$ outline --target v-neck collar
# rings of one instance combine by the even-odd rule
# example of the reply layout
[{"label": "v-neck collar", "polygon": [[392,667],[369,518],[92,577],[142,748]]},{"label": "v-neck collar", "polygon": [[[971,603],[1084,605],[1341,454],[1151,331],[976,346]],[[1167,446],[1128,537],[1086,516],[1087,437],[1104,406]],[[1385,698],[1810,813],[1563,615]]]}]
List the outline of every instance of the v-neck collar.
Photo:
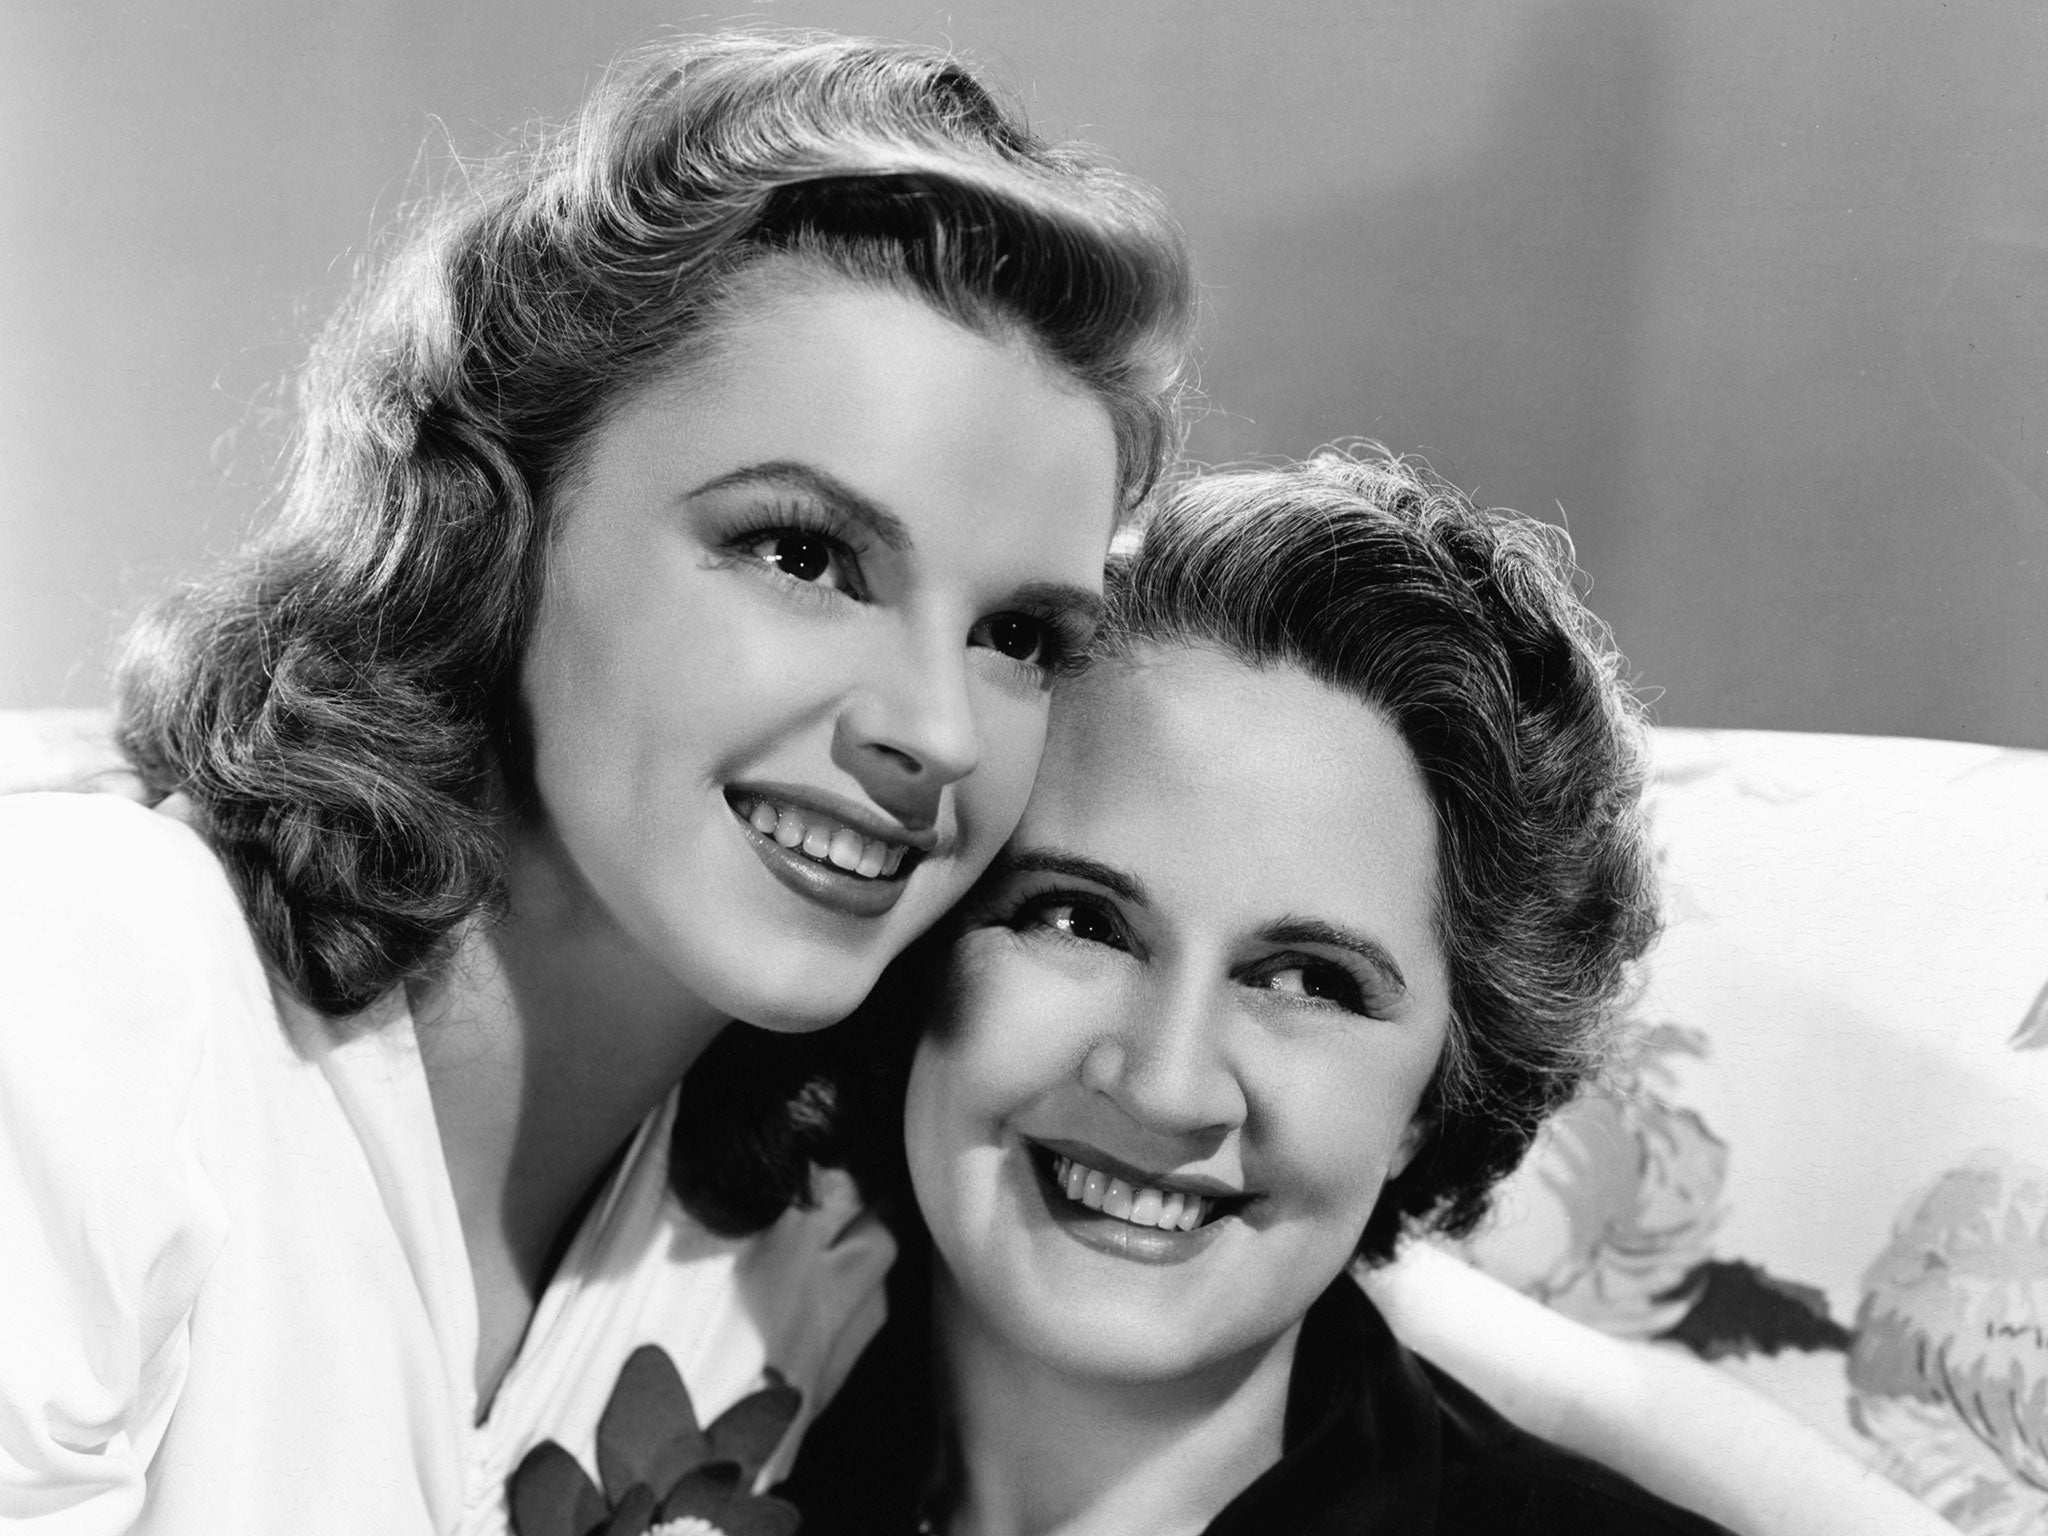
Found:
[{"label": "v-neck collar", "polygon": [[[475,1383],[479,1326],[474,1277],[413,1018],[400,993],[393,993],[344,1037],[293,1031],[297,1047],[318,1065],[355,1130],[440,1349],[451,1408],[478,1441],[494,1440],[493,1426],[510,1420],[524,1434],[524,1381],[546,1371],[554,1337],[620,1221],[634,1211],[643,1225],[657,1214],[667,1191],[666,1146],[675,1111],[674,1093],[638,1127],[579,1216],[572,1235],[543,1286],[518,1347],[483,1412]],[[706,1247],[729,1246],[713,1238]]]}]

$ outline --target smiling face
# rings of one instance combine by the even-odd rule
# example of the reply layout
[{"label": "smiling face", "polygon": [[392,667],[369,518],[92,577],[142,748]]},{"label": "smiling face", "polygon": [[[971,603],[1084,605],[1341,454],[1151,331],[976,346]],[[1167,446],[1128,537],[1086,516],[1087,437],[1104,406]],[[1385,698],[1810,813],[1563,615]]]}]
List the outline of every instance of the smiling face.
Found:
[{"label": "smiling face", "polygon": [[1259,671],[1209,649],[1169,647],[1098,667],[1063,690],[1039,783],[1015,839],[965,914],[939,1019],[920,1044],[911,1079],[905,1129],[913,1181],[959,1311],[977,1329],[1066,1376],[1139,1383],[1190,1378],[1290,1339],[1306,1308],[1350,1260],[1381,1188],[1420,1141],[1417,1110],[1446,1040],[1449,977],[1434,933],[1435,817],[1415,758],[1381,713],[1287,666]]},{"label": "smiling face", "polygon": [[818,1028],[848,1013],[892,956],[965,892],[1013,827],[1040,759],[1052,672],[1090,627],[1117,498],[1116,453],[1108,411],[1018,341],[984,339],[895,292],[794,274],[721,324],[714,355],[629,398],[596,429],[564,494],[540,612],[522,673],[544,847],[652,975],[698,1006],[774,1029]]}]

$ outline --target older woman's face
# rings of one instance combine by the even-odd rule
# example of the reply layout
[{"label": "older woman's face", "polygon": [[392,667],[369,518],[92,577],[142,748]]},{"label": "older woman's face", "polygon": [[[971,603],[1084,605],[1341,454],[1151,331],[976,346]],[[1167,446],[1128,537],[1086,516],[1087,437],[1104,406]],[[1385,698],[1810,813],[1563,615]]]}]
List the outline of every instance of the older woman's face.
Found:
[{"label": "older woman's face", "polygon": [[890,958],[961,896],[1014,827],[1041,756],[1052,671],[1091,626],[1117,494],[1115,442],[1106,408],[1020,344],[983,339],[896,293],[819,280],[752,301],[723,327],[717,356],[629,399],[596,431],[562,506],[544,598],[521,681],[533,738],[535,781],[552,844],[637,952],[708,1008],[773,1029],[817,1028],[852,1009]]},{"label": "older woman's face", "polygon": [[1404,741],[1382,714],[1288,666],[1257,671],[1207,649],[1167,648],[1093,670],[1061,694],[1040,780],[1017,834],[967,908],[940,1017],[919,1046],[905,1129],[916,1192],[965,1318],[1063,1374],[1131,1382],[1186,1378],[1282,1341],[1351,1256],[1382,1188],[1421,1139],[1416,1112],[1447,1038],[1449,977],[1434,931],[1435,821],[1420,771]]}]

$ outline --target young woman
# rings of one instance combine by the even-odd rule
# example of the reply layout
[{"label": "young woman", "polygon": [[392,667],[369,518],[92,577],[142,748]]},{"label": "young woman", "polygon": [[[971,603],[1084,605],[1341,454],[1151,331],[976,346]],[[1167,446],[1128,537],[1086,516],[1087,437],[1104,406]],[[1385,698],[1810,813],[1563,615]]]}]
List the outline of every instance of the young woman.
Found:
[{"label": "young woman", "polygon": [[[1597,1465],[1514,1429],[1455,1379],[1401,1347],[1349,1275],[1354,1263],[1384,1264],[1404,1230],[1467,1231],[1541,1123],[1598,1059],[1626,981],[1657,925],[1638,796],[1644,763],[1637,713],[1548,529],[1475,510],[1451,489],[1394,461],[1331,458],[1295,470],[1210,477],[1178,492],[1113,572],[1104,659],[1063,691],[1039,781],[1014,839],[935,944],[916,953],[872,1030],[877,1051],[906,1014],[922,1021],[902,1117],[910,1184],[930,1239],[898,1264],[889,1326],[812,1432],[787,1487],[810,1533],[1207,1533],[1703,1533],[1717,1528]],[[1777,1513],[1784,1529],[1828,1528],[1812,1499]]]},{"label": "young woman", "polygon": [[277,524],[219,576],[170,602],[135,642],[119,732],[153,799],[176,796],[190,825],[109,797],[31,796],[0,803],[0,1520],[63,1532],[486,1532],[502,1529],[506,1473],[544,1435],[587,1451],[604,1391],[631,1349],[658,1341],[714,1409],[750,1390],[771,1358],[819,1403],[875,1328],[890,1245],[842,1181],[750,1239],[721,1238],[669,1197],[674,1086],[729,1019],[802,1032],[846,1015],[899,950],[961,896],[1014,826],[1037,764],[1052,682],[1093,629],[1109,535],[1167,458],[1192,289],[1179,238],[1153,198],[1077,150],[1035,140],[952,61],[924,50],[831,40],[728,37],[663,47],[617,75],[567,131],[453,191],[328,330],[305,380],[301,436]]}]

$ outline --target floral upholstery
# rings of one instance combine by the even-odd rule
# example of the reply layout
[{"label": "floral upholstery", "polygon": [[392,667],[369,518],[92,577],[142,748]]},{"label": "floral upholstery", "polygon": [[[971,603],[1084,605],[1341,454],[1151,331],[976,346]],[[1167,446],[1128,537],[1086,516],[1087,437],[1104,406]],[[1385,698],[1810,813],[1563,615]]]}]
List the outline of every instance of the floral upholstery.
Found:
[{"label": "floral upholstery", "polygon": [[1622,1069],[1550,1126],[1469,1252],[1482,1266],[1569,1314],[1621,1335],[1671,1341],[1738,1374],[1848,1446],[1975,1536],[2048,1536],[2048,753],[1890,738],[1659,730],[1652,817],[1666,884],[1667,934],[1654,954]]}]

